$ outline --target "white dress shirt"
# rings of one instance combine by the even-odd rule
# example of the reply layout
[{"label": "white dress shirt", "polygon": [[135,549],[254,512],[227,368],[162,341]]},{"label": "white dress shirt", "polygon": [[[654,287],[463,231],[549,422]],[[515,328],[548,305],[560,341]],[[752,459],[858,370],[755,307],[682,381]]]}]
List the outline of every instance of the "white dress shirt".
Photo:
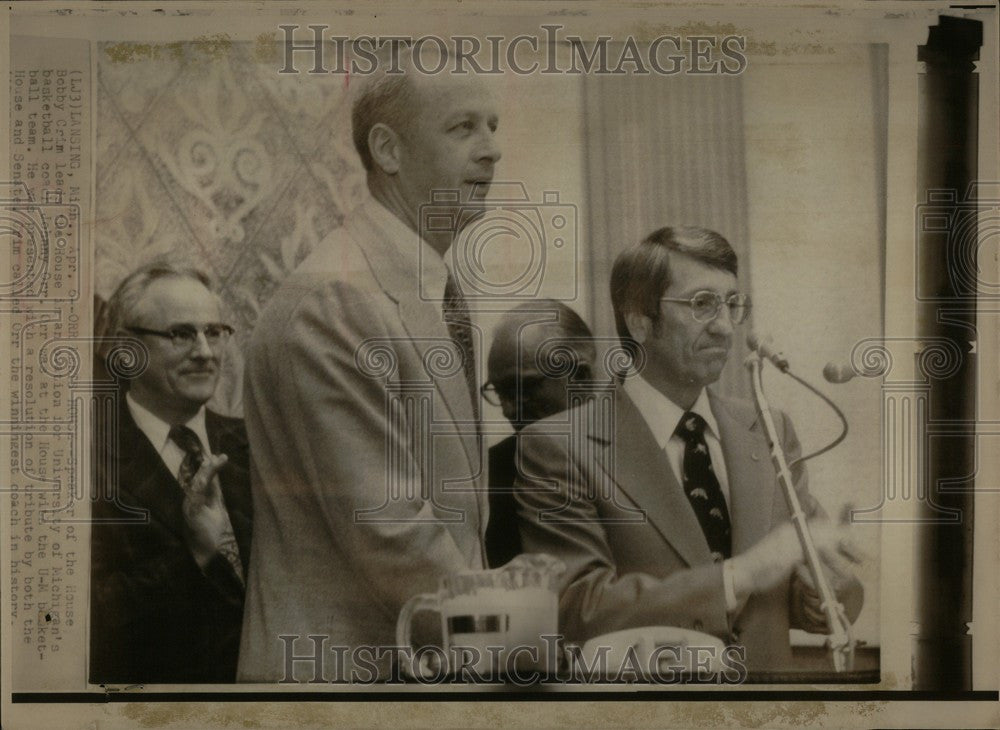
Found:
[{"label": "white dress shirt", "polygon": [[[643,378],[631,372],[624,382],[623,389],[635,405],[644,421],[650,429],[659,447],[665,450],[670,465],[678,484],[683,484],[683,460],[685,443],[681,437],[675,433],[685,411]],[[717,422],[711,410],[706,390],[703,389],[689,411],[701,416],[707,424],[704,435],[714,471],[728,507],[730,500],[729,482]],[[727,611],[732,614],[740,609],[743,602],[736,594],[731,562],[727,559],[723,564],[723,578]]]},{"label": "white dress shirt", "polygon": [[[624,380],[624,390],[636,406],[652,433],[659,447],[665,451],[678,484],[683,484],[683,461],[685,442],[675,431],[685,411],[641,377],[633,375]],[[717,423],[710,407],[707,392],[704,388],[689,411],[699,415],[705,420],[707,427],[704,434],[713,468],[727,503],[730,499],[728,478]]]},{"label": "white dress shirt", "polygon": [[[181,465],[186,455],[184,451],[169,435],[171,425],[164,421],[133,399],[130,393],[126,393],[126,403],[132,416],[140,430],[146,435],[169,470],[179,482]],[[230,542],[235,546],[235,537],[217,474],[212,481],[212,485],[217,494],[222,511],[221,534],[215,536],[220,546]],[[205,409],[203,405],[194,417],[184,424],[194,432],[200,441],[203,453],[206,459],[211,455],[205,420]],[[195,558],[203,572],[206,568],[206,556],[196,552]],[[235,547],[236,552],[231,560],[238,560],[238,547]],[[242,578],[241,572],[237,571],[238,575]]]},{"label": "white dress shirt", "polygon": [[[129,392],[125,399],[129,410],[138,427],[150,441],[171,473],[177,478],[186,453],[168,436],[171,426],[136,401]],[[211,455],[205,422],[205,410],[204,405],[194,417],[184,424],[198,436],[206,458]]]}]

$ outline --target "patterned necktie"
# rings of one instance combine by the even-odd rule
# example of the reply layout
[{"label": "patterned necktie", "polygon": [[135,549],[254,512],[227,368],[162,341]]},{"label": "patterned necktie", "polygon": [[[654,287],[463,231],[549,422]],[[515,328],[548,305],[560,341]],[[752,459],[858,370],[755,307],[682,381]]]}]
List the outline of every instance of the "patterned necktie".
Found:
[{"label": "patterned necktie", "polygon": [[195,475],[201,466],[204,458],[203,448],[199,438],[192,429],[183,425],[175,425],[170,428],[169,437],[185,454],[178,476],[178,480],[186,494]]},{"label": "patterned necktie", "polygon": [[706,422],[700,415],[686,411],[674,432],[685,442],[682,471],[684,489],[697,517],[715,561],[731,557],[731,523],[725,499],[718,480],[714,472],[704,433]]},{"label": "patterned necktie", "polygon": [[450,335],[462,355],[464,372],[472,403],[474,417],[477,421],[479,417],[479,406],[475,358],[472,334],[471,320],[465,299],[452,274],[449,272],[444,292],[443,311],[444,318]]},{"label": "patterned necktie", "polygon": [[[190,494],[193,478],[204,461],[204,453],[201,441],[195,432],[187,426],[181,425],[175,425],[170,428],[169,438],[180,447],[185,454],[178,475],[178,481],[186,496]],[[222,537],[218,550],[230,566],[242,585],[244,583],[243,567],[240,558],[239,549],[230,523]],[[226,519],[228,523],[228,514]]]}]

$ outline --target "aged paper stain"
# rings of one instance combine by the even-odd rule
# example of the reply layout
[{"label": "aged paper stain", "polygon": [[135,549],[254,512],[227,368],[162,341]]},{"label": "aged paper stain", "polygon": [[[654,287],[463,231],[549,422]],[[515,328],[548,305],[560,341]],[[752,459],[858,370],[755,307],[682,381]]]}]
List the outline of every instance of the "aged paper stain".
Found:
[{"label": "aged paper stain", "polygon": [[181,61],[186,60],[220,60],[226,58],[230,52],[233,43],[228,34],[224,33],[198,36],[189,41],[152,44],[125,42],[108,45],[103,49],[112,63],[133,63],[146,60],[157,60],[164,58]]}]

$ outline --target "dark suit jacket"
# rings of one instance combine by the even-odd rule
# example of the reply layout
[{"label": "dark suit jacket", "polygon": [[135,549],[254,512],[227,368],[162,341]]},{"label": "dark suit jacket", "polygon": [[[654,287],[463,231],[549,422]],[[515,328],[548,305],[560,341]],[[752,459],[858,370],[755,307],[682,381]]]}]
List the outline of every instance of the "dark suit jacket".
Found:
[{"label": "dark suit jacket", "polygon": [[[568,564],[560,599],[560,626],[568,640],[579,642],[620,629],[660,625],[677,626],[710,633],[731,644],[743,644],[749,670],[794,670],[788,635],[790,626],[815,631],[823,628],[809,623],[802,609],[802,587],[792,578],[767,593],[752,595],[733,619],[727,614],[721,562],[714,562],[692,507],[639,411],[621,388],[615,392],[614,424],[588,423],[586,437],[575,439],[554,432],[553,425],[544,420],[520,432],[523,477],[518,478],[517,491],[524,549],[553,554]],[[744,552],[790,516],[753,406],[710,394],[710,405],[718,423],[730,489],[729,506],[732,519],[733,554]],[[772,412],[789,463],[799,455],[799,444],[789,420],[781,412]],[[808,491],[805,471],[800,463],[792,471],[803,508],[809,515],[822,512]],[[855,620],[861,604],[861,584],[854,580],[842,597],[851,620]]]},{"label": "dark suit jacket", "polygon": [[[92,510],[90,682],[97,683],[175,683],[234,682],[243,608],[243,588],[221,555],[202,573],[183,539],[182,490],[154,448],[133,420],[122,394],[115,424],[102,424],[95,435],[95,499]],[[207,411],[206,428],[213,454],[226,453],[229,461],[217,475],[246,571],[250,550],[252,508],[250,498],[248,468],[248,443],[242,421]],[[112,488],[117,474],[117,501]]]},{"label": "dark suit jacket", "polygon": [[512,434],[489,449],[489,517],[485,540],[488,564],[492,568],[501,567],[523,551],[517,521],[517,507],[513,492],[516,475],[516,462],[517,434]]}]

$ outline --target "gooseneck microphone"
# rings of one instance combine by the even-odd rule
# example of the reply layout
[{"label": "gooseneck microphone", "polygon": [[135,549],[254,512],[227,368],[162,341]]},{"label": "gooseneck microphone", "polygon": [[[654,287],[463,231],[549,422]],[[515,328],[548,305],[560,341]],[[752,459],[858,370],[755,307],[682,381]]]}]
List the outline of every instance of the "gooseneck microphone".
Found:
[{"label": "gooseneck microphone", "polygon": [[[751,336],[747,341],[754,353],[746,359],[746,365],[750,372],[751,385],[758,419],[770,451],[780,490],[784,495],[802,552],[804,563],[808,569],[826,621],[827,644],[836,672],[844,672],[852,668],[856,643],[851,633],[851,627],[843,605],[838,599],[830,582],[811,533],[806,514],[802,508],[791,469],[795,465],[831,449],[846,436],[847,422],[840,410],[824,395],[789,370],[787,362],[780,352],[774,352],[773,347]],[[764,393],[762,374],[764,358],[773,363],[779,370],[817,395],[829,404],[841,418],[843,431],[836,441],[812,454],[787,462],[773,415]]]},{"label": "gooseneck microphone", "polygon": [[845,383],[857,376],[857,373],[851,364],[845,363],[840,363],[830,362],[823,368],[823,375],[826,381],[833,384],[840,384]]},{"label": "gooseneck microphone", "polygon": [[750,349],[756,352],[763,358],[769,361],[782,372],[788,373],[789,368],[789,362],[782,352],[777,349],[770,337],[759,338],[755,333],[750,333],[747,338],[747,344]]},{"label": "gooseneck microphone", "polygon": [[[791,462],[789,466],[806,461],[829,451],[842,442],[846,437],[848,430],[848,422],[842,410],[825,394],[790,370],[789,362],[782,352],[777,349],[770,336],[760,337],[752,333],[747,336],[747,345],[758,356],[771,362],[779,371],[793,379],[827,404],[836,414],[841,423],[841,433],[829,444]],[[840,365],[831,362],[827,364],[823,371],[825,379],[832,383],[846,382],[856,375],[852,365]]]}]

